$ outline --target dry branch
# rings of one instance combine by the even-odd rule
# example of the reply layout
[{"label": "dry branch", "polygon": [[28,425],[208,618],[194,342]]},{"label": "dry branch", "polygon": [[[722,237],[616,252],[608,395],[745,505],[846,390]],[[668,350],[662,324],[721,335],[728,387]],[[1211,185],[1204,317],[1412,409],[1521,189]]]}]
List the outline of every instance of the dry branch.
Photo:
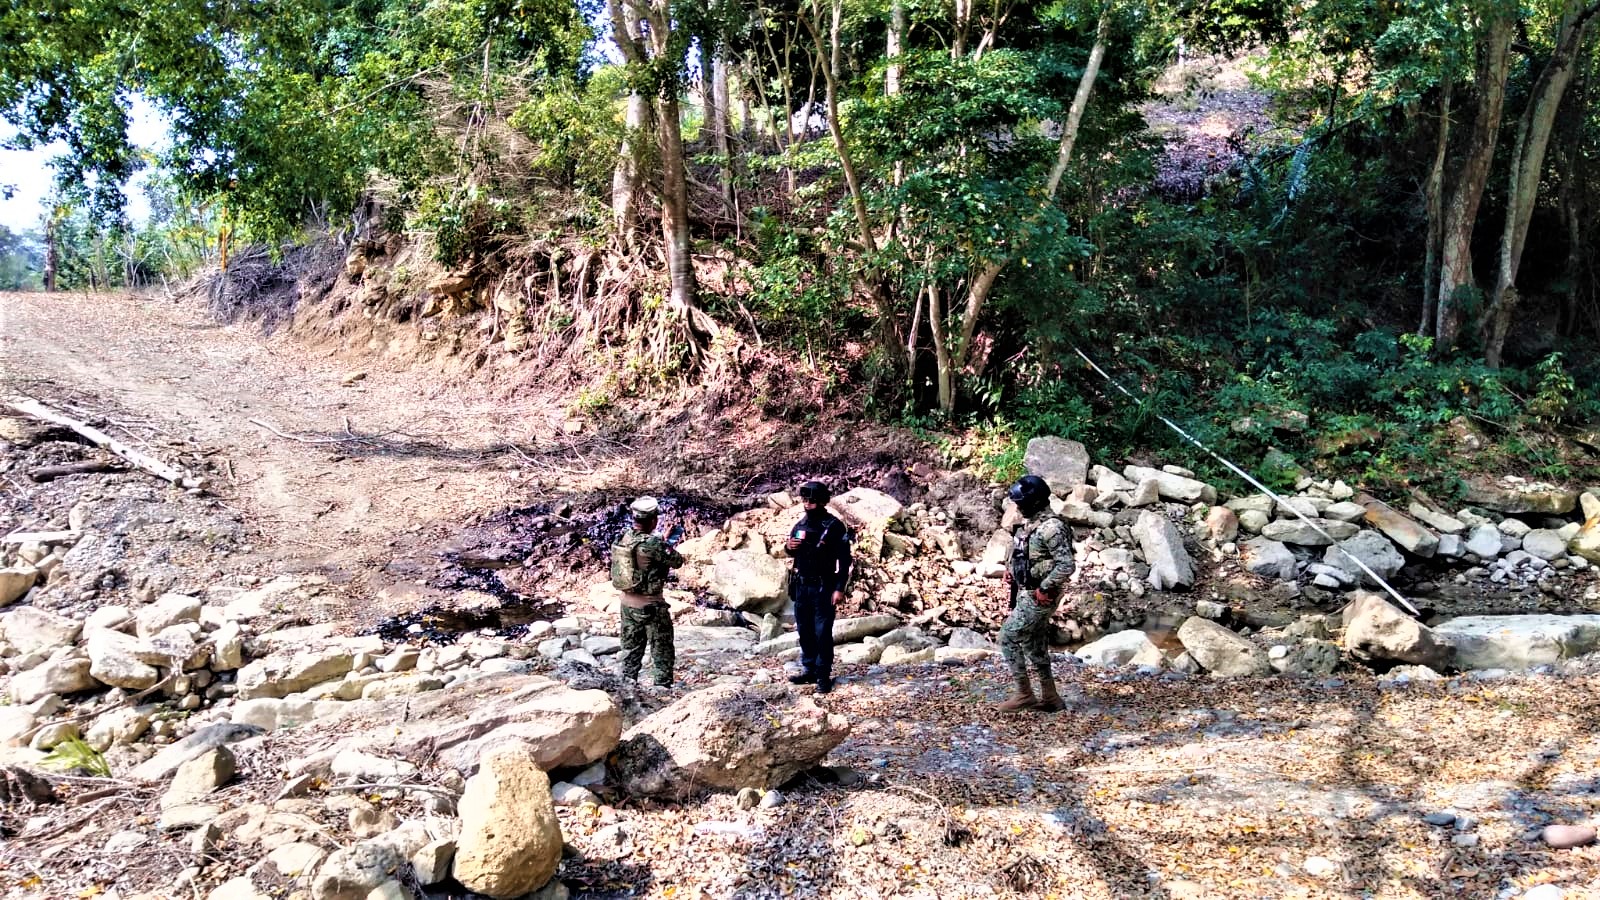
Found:
[{"label": "dry branch", "polygon": [[85,438],[96,446],[106,450],[125,460],[134,466],[176,485],[187,488],[199,488],[204,486],[203,480],[139,451],[95,428],[65,415],[38,401],[30,398],[17,397],[5,402],[9,408],[19,413],[47,422],[68,428]]}]

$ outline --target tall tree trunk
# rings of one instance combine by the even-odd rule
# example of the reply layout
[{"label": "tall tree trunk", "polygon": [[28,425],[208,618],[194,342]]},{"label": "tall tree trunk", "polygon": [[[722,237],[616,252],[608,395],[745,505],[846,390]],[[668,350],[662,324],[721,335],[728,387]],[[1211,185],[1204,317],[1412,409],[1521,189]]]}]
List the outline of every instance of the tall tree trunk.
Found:
[{"label": "tall tree trunk", "polygon": [[[833,65],[821,61],[837,59],[837,52],[830,53],[824,46],[822,35],[815,21],[802,10],[800,21],[812,38],[818,66],[824,74],[828,129],[846,182],[862,245],[868,259],[876,257],[879,246],[866,205],[863,190],[855,168],[851,151],[844,134],[838,108],[838,77]],[[862,285],[871,298],[878,316],[880,346],[887,348],[900,344],[899,326],[893,306],[884,287],[881,273],[874,268],[862,273]],[[837,42],[838,31],[831,31],[829,39]],[[833,0],[834,11],[840,7],[840,0]],[[812,13],[817,13],[817,0],[813,0]]]},{"label": "tall tree trunk", "polygon": [[45,292],[54,293],[57,288],[57,275],[59,262],[58,249],[58,226],[59,218],[58,211],[53,210],[46,221],[45,235],[46,249],[43,278],[43,287]]},{"label": "tall tree trunk", "polygon": [[1585,6],[1582,0],[1567,0],[1557,31],[1552,53],[1536,80],[1530,101],[1520,119],[1509,172],[1505,221],[1499,246],[1498,267],[1485,324],[1485,363],[1492,368],[1500,367],[1504,342],[1518,298],[1515,283],[1544,168],[1545,157],[1559,108],[1577,68],[1577,58],[1590,18],[1600,11],[1600,2]]},{"label": "tall tree trunk", "polygon": [[903,57],[907,24],[904,0],[892,0],[886,44],[886,56],[889,62],[886,70],[884,91],[886,95],[892,96],[900,93],[900,84],[903,74]]},{"label": "tall tree trunk", "polygon": [[953,413],[955,404],[955,370],[957,363],[952,357],[944,324],[945,312],[938,282],[930,275],[927,289],[929,322],[935,351],[937,390],[939,408],[947,414]]},{"label": "tall tree trunk", "polygon": [[[613,176],[612,191],[613,226],[624,249],[634,246],[637,227],[637,199],[642,176],[642,149],[647,138],[650,110],[648,98],[636,91],[631,91],[627,97],[624,131]],[[640,32],[638,11],[629,0],[606,0],[617,45],[626,63],[632,66],[643,66],[647,63]]]},{"label": "tall tree trunk", "polygon": [[[1095,40],[1084,69],[1059,141],[1057,159],[1045,183],[1041,203],[1041,216],[1053,204],[1071,157],[1083,116],[1105,54],[1110,25],[1110,6],[1103,9],[1097,28]],[[978,320],[998,278],[1010,261],[1009,256],[985,264],[973,279],[968,291],[961,324],[961,332],[953,352],[952,367],[957,370],[965,366],[970,353]]]},{"label": "tall tree trunk", "polygon": [[1565,279],[1569,287],[1558,321],[1558,334],[1574,335],[1578,329],[1579,309],[1593,282],[1584,280],[1591,250],[1583,235],[1583,223],[1585,186],[1588,182],[1583,148],[1585,120],[1588,113],[1590,88],[1600,66],[1600,53],[1583,71],[1575,91],[1574,102],[1567,105],[1564,131],[1562,175],[1559,199],[1562,217],[1567,229],[1568,240]]},{"label": "tall tree trunk", "polygon": [[1445,352],[1455,349],[1464,316],[1461,294],[1476,289],[1471,253],[1476,215],[1490,171],[1503,112],[1506,85],[1510,62],[1509,49],[1514,30],[1514,19],[1505,17],[1493,20],[1487,26],[1479,43],[1480,56],[1475,81],[1477,96],[1476,112],[1463,157],[1454,175],[1453,187],[1445,212],[1441,243],[1441,270],[1435,331],[1438,351]]},{"label": "tall tree trunk", "polygon": [[734,186],[733,155],[731,141],[728,70],[724,52],[720,50],[713,55],[712,70],[712,101],[717,114],[712,124],[714,144],[719,162],[720,186],[723,200],[736,220],[738,216]]},{"label": "tall tree trunk", "polygon": [[1434,335],[1438,293],[1443,211],[1445,189],[1444,178],[1450,132],[1454,79],[1447,73],[1444,79],[1439,107],[1439,118],[1434,161],[1426,187],[1427,225],[1425,260],[1423,309],[1418,330],[1418,336],[1429,337]]},{"label": "tall tree trunk", "polygon": [[656,100],[662,183],[662,228],[671,285],[670,305],[686,314],[695,307],[696,285],[690,252],[690,232],[688,216],[687,181],[681,130],[679,102],[675,94],[664,94]]}]

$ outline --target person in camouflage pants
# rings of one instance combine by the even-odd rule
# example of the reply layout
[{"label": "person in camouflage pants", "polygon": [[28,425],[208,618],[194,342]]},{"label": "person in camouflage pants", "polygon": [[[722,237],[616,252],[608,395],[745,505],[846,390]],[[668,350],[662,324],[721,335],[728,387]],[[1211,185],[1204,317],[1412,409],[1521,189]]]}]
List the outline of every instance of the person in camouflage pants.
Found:
[{"label": "person in camouflage pants", "polygon": [[[1070,529],[1062,519],[1050,512],[1048,484],[1032,475],[1019,479],[1008,494],[1026,519],[1016,528],[1010,570],[1013,611],[1001,631],[1001,650],[1014,678],[1015,688],[1011,696],[998,706],[1003,712],[1031,709],[1056,712],[1064,708],[1053,678],[1048,644],[1051,622],[1068,577],[1075,570]],[[1033,693],[1029,667],[1037,674],[1041,686],[1038,696]]]},{"label": "person in camouflage pants", "polygon": [[630,681],[639,678],[647,645],[650,651],[654,685],[665,687],[673,681],[675,661],[673,626],[669,608],[662,596],[668,571],[683,565],[684,559],[671,543],[655,534],[659,506],[653,497],[641,497],[631,505],[632,527],[613,548],[613,583],[620,578],[627,584],[622,593],[621,616],[621,644],[623,676]]}]

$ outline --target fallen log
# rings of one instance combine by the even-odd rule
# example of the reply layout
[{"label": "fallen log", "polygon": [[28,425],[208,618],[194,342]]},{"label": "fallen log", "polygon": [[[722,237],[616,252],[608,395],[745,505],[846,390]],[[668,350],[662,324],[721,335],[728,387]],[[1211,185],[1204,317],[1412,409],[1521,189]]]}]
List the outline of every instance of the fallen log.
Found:
[{"label": "fallen log", "polygon": [[29,477],[36,482],[45,482],[70,475],[126,471],[128,467],[104,460],[89,460],[80,462],[40,467],[29,471]]},{"label": "fallen log", "polygon": [[5,402],[7,407],[19,413],[43,421],[69,428],[95,445],[110,452],[138,468],[176,485],[188,488],[200,488],[205,484],[202,480],[113,438],[102,431],[65,415],[36,400],[25,398],[14,398]]}]

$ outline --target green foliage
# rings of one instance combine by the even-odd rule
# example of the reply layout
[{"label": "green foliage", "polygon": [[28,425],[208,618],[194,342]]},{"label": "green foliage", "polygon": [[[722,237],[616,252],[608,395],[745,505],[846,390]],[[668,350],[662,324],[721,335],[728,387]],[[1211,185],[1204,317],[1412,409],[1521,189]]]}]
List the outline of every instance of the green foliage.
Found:
[{"label": "green foliage", "polygon": [[67,772],[79,772],[95,777],[108,778],[112,777],[112,772],[104,755],[90,746],[79,737],[71,737],[55,746],[39,763],[44,767]]},{"label": "green foliage", "polygon": [[27,289],[35,289],[40,286],[44,262],[44,251],[42,237],[36,232],[14,232],[0,224],[0,291],[15,291]]}]

